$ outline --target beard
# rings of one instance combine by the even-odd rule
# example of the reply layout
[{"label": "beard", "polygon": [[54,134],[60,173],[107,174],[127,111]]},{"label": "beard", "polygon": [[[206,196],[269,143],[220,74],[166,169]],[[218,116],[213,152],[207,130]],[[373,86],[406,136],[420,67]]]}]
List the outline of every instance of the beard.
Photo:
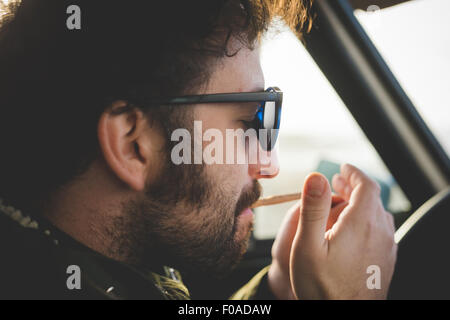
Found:
[{"label": "beard", "polygon": [[145,194],[132,201],[124,204],[123,215],[112,220],[110,227],[113,244],[110,248],[110,255],[119,256],[128,263],[154,271],[161,270],[162,266],[171,266],[190,276],[207,273],[219,278],[226,276],[239,262],[247,248],[252,229],[252,224],[243,225],[238,223],[238,215],[252,204],[261,196],[261,186],[255,179],[251,186],[241,190],[233,190],[234,185],[229,174],[218,175],[214,178],[209,176],[206,165],[175,165],[167,158],[166,166],[155,183],[147,187]]}]

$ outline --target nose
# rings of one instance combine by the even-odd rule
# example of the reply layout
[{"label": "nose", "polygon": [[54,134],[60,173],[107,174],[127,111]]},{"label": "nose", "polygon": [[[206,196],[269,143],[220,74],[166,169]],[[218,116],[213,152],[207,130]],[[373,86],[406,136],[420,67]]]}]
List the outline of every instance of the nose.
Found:
[{"label": "nose", "polygon": [[270,179],[275,177],[278,175],[280,168],[279,164],[278,153],[276,149],[274,149],[271,151],[264,151],[260,146],[259,148],[258,160],[256,164],[249,164],[248,168],[250,177],[254,179]]}]

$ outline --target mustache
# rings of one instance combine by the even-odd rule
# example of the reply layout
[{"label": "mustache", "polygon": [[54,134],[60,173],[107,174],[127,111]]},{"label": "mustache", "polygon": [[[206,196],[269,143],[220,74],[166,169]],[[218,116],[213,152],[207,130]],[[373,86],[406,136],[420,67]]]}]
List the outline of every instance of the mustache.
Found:
[{"label": "mustache", "polygon": [[262,191],[262,187],[260,183],[258,181],[254,180],[254,182],[251,188],[243,191],[243,192],[238,201],[236,205],[235,214],[235,216],[238,216],[244,209],[248,208],[260,198]]}]

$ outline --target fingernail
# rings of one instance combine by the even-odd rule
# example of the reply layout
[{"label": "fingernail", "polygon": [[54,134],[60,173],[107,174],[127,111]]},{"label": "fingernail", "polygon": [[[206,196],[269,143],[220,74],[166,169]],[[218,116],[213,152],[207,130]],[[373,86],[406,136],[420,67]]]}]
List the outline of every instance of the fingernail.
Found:
[{"label": "fingernail", "polygon": [[325,180],[322,176],[318,175],[314,175],[309,178],[306,188],[306,192],[308,196],[315,197],[319,197],[323,195],[326,181]]}]

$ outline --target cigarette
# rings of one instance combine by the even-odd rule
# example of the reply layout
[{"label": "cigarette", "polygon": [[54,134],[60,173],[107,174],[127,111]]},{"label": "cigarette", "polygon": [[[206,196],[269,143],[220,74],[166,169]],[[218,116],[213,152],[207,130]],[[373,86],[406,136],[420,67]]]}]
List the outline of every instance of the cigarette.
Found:
[{"label": "cigarette", "polygon": [[271,196],[266,198],[262,198],[256,201],[251,207],[252,208],[256,208],[262,206],[273,205],[292,201],[299,200],[301,197],[301,193],[292,193],[294,194],[290,194]]}]

